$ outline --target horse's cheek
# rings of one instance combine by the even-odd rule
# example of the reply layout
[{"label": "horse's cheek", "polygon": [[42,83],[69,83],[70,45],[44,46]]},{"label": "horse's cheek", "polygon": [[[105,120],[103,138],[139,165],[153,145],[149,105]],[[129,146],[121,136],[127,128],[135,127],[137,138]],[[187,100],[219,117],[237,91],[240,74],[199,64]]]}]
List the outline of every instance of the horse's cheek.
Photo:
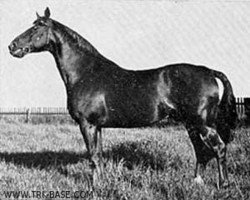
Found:
[{"label": "horse's cheek", "polygon": [[46,42],[46,38],[44,35],[41,39],[40,37],[40,40],[35,42],[34,44],[35,48],[39,49],[39,48],[43,47]]}]

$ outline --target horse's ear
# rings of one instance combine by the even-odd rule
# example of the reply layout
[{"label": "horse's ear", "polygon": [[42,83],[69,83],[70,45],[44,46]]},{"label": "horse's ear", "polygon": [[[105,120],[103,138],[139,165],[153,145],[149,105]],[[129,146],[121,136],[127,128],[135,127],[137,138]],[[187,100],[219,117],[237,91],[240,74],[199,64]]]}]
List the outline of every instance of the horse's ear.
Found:
[{"label": "horse's ear", "polygon": [[38,13],[36,12],[37,19],[41,18],[40,17]]},{"label": "horse's ear", "polygon": [[50,11],[48,7],[47,7],[44,13],[44,16],[47,18],[51,17],[50,16]]}]

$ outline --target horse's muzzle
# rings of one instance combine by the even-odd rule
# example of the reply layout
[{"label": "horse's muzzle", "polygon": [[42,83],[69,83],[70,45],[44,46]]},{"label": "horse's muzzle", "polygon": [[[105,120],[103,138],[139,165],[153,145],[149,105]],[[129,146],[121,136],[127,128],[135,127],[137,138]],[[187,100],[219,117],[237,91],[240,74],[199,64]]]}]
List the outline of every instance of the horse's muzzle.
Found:
[{"label": "horse's muzzle", "polygon": [[13,41],[8,47],[11,55],[18,58],[21,58],[25,55],[30,52],[30,48],[28,47],[24,47],[18,48],[16,43]]}]

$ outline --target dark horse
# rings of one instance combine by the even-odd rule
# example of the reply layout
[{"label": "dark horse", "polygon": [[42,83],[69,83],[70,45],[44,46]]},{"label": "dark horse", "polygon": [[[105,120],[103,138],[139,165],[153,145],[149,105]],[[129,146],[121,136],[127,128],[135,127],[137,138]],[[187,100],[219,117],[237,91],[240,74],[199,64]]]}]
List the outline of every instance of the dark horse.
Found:
[{"label": "dark horse", "polygon": [[[73,119],[78,123],[86,145],[93,172],[93,179],[101,178],[103,172],[102,149],[102,139],[101,130],[105,127],[117,127],[124,128],[148,126],[175,112],[184,124],[187,130],[195,150],[197,161],[195,172],[196,181],[201,182],[200,170],[205,168],[208,161],[215,157],[218,163],[219,179],[219,185],[222,185],[227,178],[227,172],[226,157],[227,145],[232,139],[236,123],[236,112],[235,99],[231,85],[226,76],[221,72],[209,69],[203,66],[197,66],[189,64],[174,64],[154,69],[139,71],[125,70],[103,56],[86,40],[69,28],[50,18],[50,12],[47,8],[43,17],[37,16],[33,26],[12,41],[8,48],[13,56],[21,58],[29,53],[35,52],[48,51],[54,56],[58,70],[66,86],[68,110]],[[224,89],[222,99],[219,98],[219,91],[216,77],[223,83]]]}]

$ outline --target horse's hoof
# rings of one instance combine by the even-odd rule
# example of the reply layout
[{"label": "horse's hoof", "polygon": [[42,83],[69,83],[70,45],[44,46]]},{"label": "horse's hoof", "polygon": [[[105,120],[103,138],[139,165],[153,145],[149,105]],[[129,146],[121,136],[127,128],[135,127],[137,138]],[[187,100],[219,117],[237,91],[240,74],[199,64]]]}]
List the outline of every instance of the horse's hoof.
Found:
[{"label": "horse's hoof", "polygon": [[200,175],[198,175],[194,180],[195,183],[199,185],[204,185],[204,182]]}]

